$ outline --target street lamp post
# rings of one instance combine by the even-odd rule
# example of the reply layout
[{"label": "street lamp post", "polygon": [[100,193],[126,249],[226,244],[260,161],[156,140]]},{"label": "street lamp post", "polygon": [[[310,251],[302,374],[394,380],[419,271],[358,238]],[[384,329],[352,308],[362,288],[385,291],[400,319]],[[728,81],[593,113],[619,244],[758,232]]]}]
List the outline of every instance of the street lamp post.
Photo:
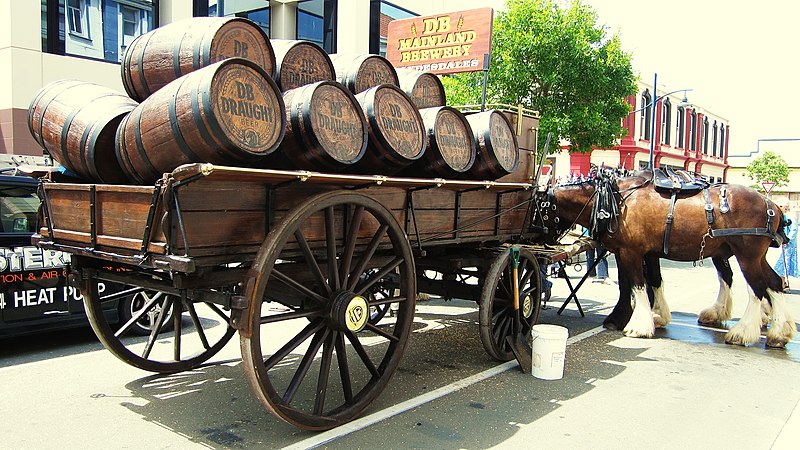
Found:
[{"label": "street lamp post", "polygon": [[[656,109],[657,103],[669,95],[683,91],[684,93],[684,97],[679,106],[687,106],[691,104],[687,100],[685,92],[693,90],[691,89],[680,89],[672,91],[657,97],[656,95],[657,83],[657,73],[654,73],[653,91],[651,105],[650,103],[651,113],[651,127],[650,134],[649,157],[649,163],[648,168],[653,170],[654,162],[656,118]],[[642,109],[647,107],[649,105],[644,105]]]}]

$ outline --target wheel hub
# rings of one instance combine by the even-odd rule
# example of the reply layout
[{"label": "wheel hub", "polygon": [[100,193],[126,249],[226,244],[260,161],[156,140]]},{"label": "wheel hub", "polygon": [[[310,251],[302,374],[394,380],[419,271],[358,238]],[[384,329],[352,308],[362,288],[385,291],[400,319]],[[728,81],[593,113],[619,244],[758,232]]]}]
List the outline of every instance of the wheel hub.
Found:
[{"label": "wheel hub", "polygon": [[351,292],[342,292],[337,295],[332,302],[331,319],[333,327],[341,331],[349,331],[355,333],[359,332],[365,328],[369,318],[369,307],[366,299]]},{"label": "wheel hub", "polygon": [[533,302],[530,295],[526,295],[521,301],[521,311],[522,315],[526,318],[530,318],[533,308]]}]

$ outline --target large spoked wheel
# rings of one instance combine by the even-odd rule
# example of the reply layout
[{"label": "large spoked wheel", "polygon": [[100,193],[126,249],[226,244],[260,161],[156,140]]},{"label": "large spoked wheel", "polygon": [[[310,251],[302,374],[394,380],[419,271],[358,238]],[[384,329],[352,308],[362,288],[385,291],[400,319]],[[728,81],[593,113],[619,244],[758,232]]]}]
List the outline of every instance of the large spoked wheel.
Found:
[{"label": "large spoked wheel", "polygon": [[[214,304],[201,302],[182,301],[180,297],[156,291],[133,288],[115,295],[103,296],[98,292],[98,279],[90,278],[82,281],[81,288],[88,318],[97,337],[110,352],[126,363],[144,370],[159,373],[173,373],[193,369],[219,352],[232,337],[236,330],[230,326],[230,312]],[[112,326],[108,320],[109,310],[121,308],[119,316],[123,323]]]},{"label": "large spoked wheel", "polygon": [[[487,353],[494,358],[501,361],[509,361],[515,357],[505,338],[513,335],[515,315],[513,300],[513,265],[508,251],[504,251],[495,258],[487,272],[482,291],[479,306],[479,320],[481,341]],[[517,273],[520,305],[521,331],[527,337],[532,327],[538,320],[542,300],[540,267],[533,253],[524,248],[520,248],[520,258]]]},{"label": "large spoked wheel", "polygon": [[[302,429],[326,430],[351,420],[363,411],[383,390],[398,366],[410,335],[416,299],[416,282],[412,252],[406,236],[392,213],[370,197],[346,190],[317,195],[287,214],[270,233],[256,258],[252,272],[258,274],[248,282],[245,295],[250,301],[249,322],[251,334],[239,331],[245,372],[254,392],[263,405],[280,418]],[[387,307],[397,312],[393,316],[370,320],[370,312]],[[375,286],[396,275],[397,285],[376,294]]]}]

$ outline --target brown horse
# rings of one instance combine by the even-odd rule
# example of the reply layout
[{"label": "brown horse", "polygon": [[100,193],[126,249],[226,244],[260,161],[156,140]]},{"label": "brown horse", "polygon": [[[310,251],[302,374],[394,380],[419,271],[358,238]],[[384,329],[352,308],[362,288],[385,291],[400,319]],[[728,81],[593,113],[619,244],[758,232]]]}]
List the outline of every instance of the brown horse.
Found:
[{"label": "brown horse", "polygon": [[[771,323],[767,335],[767,347],[783,347],[795,334],[796,326],[786,306],[781,279],[766,261],[766,252],[774,240],[785,240],[783,214],[776,205],[751,188],[739,185],[725,184],[708,186],[706,193],[678,194],[674,207],[674,219],[666,245],[667,219],[672,204],[670,194],[657,191],[654,186],[652,171],[641,171],[630,177],[616,178],[612,175],[600,173],[596,180],[557,186],[549,191],[550,202],[556,206],[556,214],[562,227],[576,223],[593,230],[593,234],[616,258],[619,274],[620,300],[603,324],[609,329],[622,329],[628,337],[653,337],[655,327],[663,327],[670,322],[670,312],[664,297],[659,264],[660,257],[678,261],[699,261],[710,257],[719,273],[720,289],[716,302],[701,312],[697,320],[702,323],[718,323],[731,318],[732,301],[731,294],[732,271],[728,262],[731,255],[736,257],[749,288],[750,299],[743,317],[726,334],[725,341],[732,344],[746,345],[759,341],[761,324]],[[768,315],[762,316],[762,299],[770,306],[763,308]]]}]

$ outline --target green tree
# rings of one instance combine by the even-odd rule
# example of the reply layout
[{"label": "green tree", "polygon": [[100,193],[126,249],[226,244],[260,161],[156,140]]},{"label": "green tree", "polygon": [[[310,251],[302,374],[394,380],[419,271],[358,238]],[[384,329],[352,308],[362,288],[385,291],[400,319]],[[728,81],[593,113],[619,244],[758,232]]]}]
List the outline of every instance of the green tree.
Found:
[{"label": "green tree", "polygon": [[776,187],[786,186],[789,182],[789,166],[781,156],[767,150],[763,155],[753,160],[746,168],[746,173],[749,178],[755,181],[754,189],[762,189],[761,183],[765,181],[774,182]]},{"label": "green tree", "polygon": [[[540,149],[549,131],[554,137],[569,140],[572,151],[589,152],[593,146],[604,148],[613,146],[624,131],[620,122],[631,111],[625,97],[636,93],[635,76],[632,69],[630,55],[622,50],[618,35],[608,36],[604,28],[596,24],[597,16],[593,9],[577,0],[563,10],[555,0],[507,0],[507,10],[496,14],[493,32],[493,48],[487,86],[487,103],[522,104],[526,107],[540,112]],[[473,72],[443,78],[449,104],[478,104],[481,100],[482,72]]]}]

